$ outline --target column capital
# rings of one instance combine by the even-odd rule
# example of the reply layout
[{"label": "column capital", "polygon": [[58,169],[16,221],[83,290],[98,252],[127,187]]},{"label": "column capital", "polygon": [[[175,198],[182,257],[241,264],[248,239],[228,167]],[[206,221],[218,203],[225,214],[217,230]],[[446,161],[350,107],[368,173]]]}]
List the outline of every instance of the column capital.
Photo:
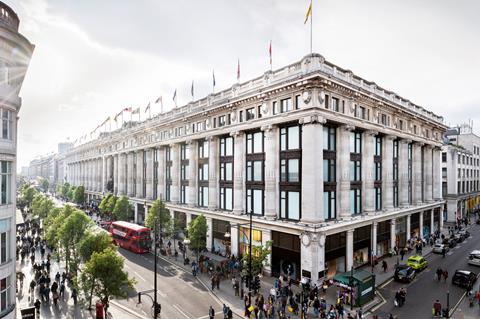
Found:
[{"label": "column capital", "polygon": [[307,125],[310,124],[324,124],[327,122],[326,119],[319,115],[309,115],[311,116],[306,116],[299,119],[299,124]]},{"label": "column capital", "polygon": [[265,125],[261,127],[261,131],[267,132],[271,132],[276,126],[272,124],[267,124],[269,125]]},{"label": "column capital", "polygon": [[378,131],[372,130],[366,130],[368,131],[364,131],[364,134],[367,136],[374,136],[378,135]]},{"label": "column capital", "polygon": [[408,144],[412,143],[412,140],[411,139],[407,139],[403,138],[399,140],[399,143],[404,144]]},{"label": "column capital", "polygon": [[347,131],[353,131],[355,130],[355,126],[353,125],[347,124],[345,124],[338,127],[341,129]]},{"label": "column capital", "polygon": [[418,147],[421,147],[425,145],[426,144],[420,141],[413,141],[414,145]]},{"label": "column capital", "polygon": [[435,146],[431,144],[425,144],[424,147],[428,149],[433,149]]},{"label": "column capital", "polygon": [[397,139],[397,136],[393,135],[386,135],[385,138],[387,141],[393,141]]},{"label": "column capital", "polygon": [[218,136],[214,135],[212,135],[205,138],[205,139],[210,142],[213,141],[214,141],[218,140]]},{"label": "column capital", "polygon": [[347,229],[346,231],[347,235],[352,234],[353,236],[354,230],[355,229]]},{"label": "column capital", "polygon": [[244,135],[244,131],[238,130],[236,131],[230,132],[229,136],[230,134],[230,136],[235,138],[238,137],[242,136]]},{"label": "column capital", "polygon": [[390,220],[390,225],[396,225],[396,221],[397,220],[394,219]]}]

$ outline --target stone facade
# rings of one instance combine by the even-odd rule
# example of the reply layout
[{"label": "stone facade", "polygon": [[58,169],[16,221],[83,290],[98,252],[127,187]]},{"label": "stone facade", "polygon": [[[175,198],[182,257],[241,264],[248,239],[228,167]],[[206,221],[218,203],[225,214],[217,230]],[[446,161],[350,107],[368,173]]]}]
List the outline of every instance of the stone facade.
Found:
[{"label": "stone facade", "polygon": [[480,137],[474,134],[470,125],[463,125],[455,129],[459,134],[447,135],[447,143],[442,148],[442,191],[443,197],[446,201],[444,210],[445,220],[452,224],[463,218],[467,217],[480,207]]},{"label": "stone facade", "polygon": [[0,278],[2,289],[0,296],[0,318],[15,318],[15,297],[16,286],[15,266],[16,244],[16,155],[18,114],[22,102],[19,96],[20,91],[34,47],[29,41],[18,32],[19,19],[13,10],[0,1],[0,111],[2,120],[0,124],[0,173],[1,177],[0,190],[0,235],[1,239],[0,246],[2,253],[0,257]]},{"label": "stone facade", "polygon": [[[372,255],[382,256],[395,246],[402,247],[411,236],[424,236],[442,226],[441,210],[443,203],[441,191],[440,168],[442,137],[446,129],[442,118],[381,87],[327,61],[321,55],[313,54],[285,67],[211,95],[140,123],[129,122],[121,129],[103,134],[96,140],[77,146],[66,154],[67,180],[74,185],[85,185],[90,199],[99,198],[106,193],[127,194],[135,207],[134,222],[143,223],[145,209],[157,198],[164,200],[171,213],[187,223],[198,214],[205,214],[210,226],[207,246],[223,253],[239,254],[246,250],[248,226],[230,227],[248,222],[248,214],[253,213],[253,244],[257,245],[272,239],[271,267],[265,270],[276,275],[290,271],[294,278],[309,277],[313,280],[368,263]],[[232,235],[227,238],[223,236],[226,230]],[[92,183],[100,178],[103,183]]]}]

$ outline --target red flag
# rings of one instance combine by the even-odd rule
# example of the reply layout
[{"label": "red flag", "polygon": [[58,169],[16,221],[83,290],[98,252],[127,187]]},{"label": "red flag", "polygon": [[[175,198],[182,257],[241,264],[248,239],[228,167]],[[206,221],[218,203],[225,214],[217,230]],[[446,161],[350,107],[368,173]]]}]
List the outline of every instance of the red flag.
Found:
[{"label": "red flag", "polygon": [[269,52],[270,64],[272,67],[272,41],[270,41]]},{"label": "red flag", "polygon": [[132,107],[127,107],[123,109],[123,111],[130,112],[132,112]]},{"label": "red flag", "polygon": [[240,78],[240,65],[239,60],[238,58],[237,71],[237,80],[241,79]]}]

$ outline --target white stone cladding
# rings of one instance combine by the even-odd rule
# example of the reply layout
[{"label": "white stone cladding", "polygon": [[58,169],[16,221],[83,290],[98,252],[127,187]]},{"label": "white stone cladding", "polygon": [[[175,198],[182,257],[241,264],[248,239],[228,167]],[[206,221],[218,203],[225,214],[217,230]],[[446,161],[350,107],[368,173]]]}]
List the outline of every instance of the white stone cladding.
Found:
[{"label": "white stone cladding", "polygon": [[[367,247],[375,254],[382,254],[410,238],[413,233],[429,233],[442,224],[441,209],[439,148],[442,144],[441,138],[446,129],[442,118],[382,88],[324,60],[322,56],[314,54],[279,70],[266,72],[263,76],[174,109],[141,123],[131,122],[124,124],[123,128],[109,133],[102,133],[98,139],[75,147],[66,154],[67,165],[84,177],[86,161],[111,156],[113,191],[118,195],[127,193],[136,209],[135,219],[141,220],[139,207],[166,198],[166,172],[165,147],[170,147],[171,171],[170,197],[165,206],[173,212],[184,215],[187,225],[194,215],[205,214],[209,227],[207,245],[210,249],[226,238],[216,238],[218,223],[230,224],[230,252],[236,255],[245,250],[238,224],[248,228],[248,206],[253,213],[253,227],[259,233],[253,238],[256,244],[272,239],[276,248],[271,255],[272,267],[265,270],[277,275],[279,264],[286,262],[278,251],[289,248],[298,258],[287,261],[294,265],[296,277],[306,276],[316,280],[335,271],[344,271],[359,265],[357,255],[366,252],[353,250],[358,236],[382,237]],[[375,181],[374,160],[376,137],[382,140],[381,168],[380,181]],[[186,144],[189,148],[188,167],[181,180],[180,145]],[[361,138],[361,154],[351,154],[352,133]],[[353,182],[352,158],[361,162],[361,179]],[[398,142],[398,171],[394,180],[393,155],[394,141]],[[226,137],[231,138],[232,155],[221,155]],[[136,193],[133,194],[133,152],[137,152],[136,179]],[[358,190],[359,213],[351,214],[355,198],[354,183]],[[332,257],[333,244],[342,244],[343,256]],[[183,181],[189,181],[185,192],[185,204],[180,203]],[[207,139],[208,150],[200,156],[200,142]],[[90,176],[85,179],[72,178],[70,182],[77,185],[87,183]],[[89,198],[100,197],[103,193],[87,190]],[[374,187],[381,188],[381,205],[375,194]],[[154,172],[153,151],[158,157],[158,169]],[[394,204],[394,184],[398,189],[398,205]],[[417,230],[423,219],[423,212],[427,212],[424,228]],[[143,160],[142,152],[146,152],[146,170],[142,170]],[[202,175],[205,163],[209,166],[207,176]],[[198,202],[205,197],[209,200],[200,207]],[[230,209],[221,207],[228,200]],[[409,160],[409,146],[413,151]],[[338,235],[341,240],[331,240]],[[143,194],[143,182],[147,190]]]}]

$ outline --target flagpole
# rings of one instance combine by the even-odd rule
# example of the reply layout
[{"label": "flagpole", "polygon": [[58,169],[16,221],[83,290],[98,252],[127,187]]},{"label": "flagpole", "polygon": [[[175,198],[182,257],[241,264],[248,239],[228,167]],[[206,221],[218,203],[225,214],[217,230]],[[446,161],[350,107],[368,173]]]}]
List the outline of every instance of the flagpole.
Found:
[{"label": "flagpole", "polygon": [[311,0],[311,6],[310,27],[311,27],[310,34],[310,50],[311,56],[313,53],[313,0]]}]

